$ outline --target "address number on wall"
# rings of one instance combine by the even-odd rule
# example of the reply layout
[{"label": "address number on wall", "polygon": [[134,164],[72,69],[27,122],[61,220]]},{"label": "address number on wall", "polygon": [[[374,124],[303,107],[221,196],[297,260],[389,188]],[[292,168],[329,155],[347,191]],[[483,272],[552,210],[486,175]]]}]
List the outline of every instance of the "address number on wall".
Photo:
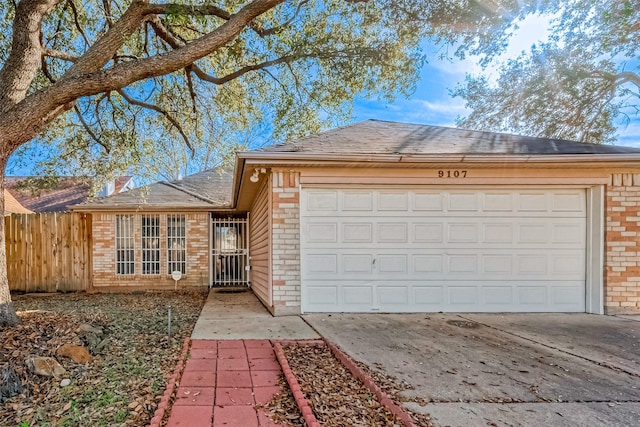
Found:
[{"label": "address number on wall", "polygon": [[468,175],[466,170],[439,170],[438,173],[438,177],[441,178],[464,178]]}]

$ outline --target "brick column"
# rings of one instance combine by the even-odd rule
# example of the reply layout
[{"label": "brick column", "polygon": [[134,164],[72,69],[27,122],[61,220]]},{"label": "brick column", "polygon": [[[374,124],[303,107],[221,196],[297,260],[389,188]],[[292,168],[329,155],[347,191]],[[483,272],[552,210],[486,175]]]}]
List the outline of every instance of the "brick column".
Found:
[{"label": "brick column", "polygon": [[272,192],[272,259],[273,315],[295,315],[301,313],[300,292],[301,279],[300,274],[300,214],[299,173],[288,171],[273,171],[271,176]]},{"label": "brick column", "polygon": [[614,174],[606,193],[605,275],[604,282],[605,309],[608,314],[625,313],[640,313],[640,174]]}]

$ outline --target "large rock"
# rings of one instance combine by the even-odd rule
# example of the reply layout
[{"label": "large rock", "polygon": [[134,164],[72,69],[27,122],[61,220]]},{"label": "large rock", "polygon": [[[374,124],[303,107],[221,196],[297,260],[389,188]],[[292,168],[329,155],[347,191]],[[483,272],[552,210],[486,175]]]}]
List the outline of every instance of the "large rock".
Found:
[{"label": "large rock", "polygon": [[70,344],[64,344],[56,350],[56,355],[60,357],[66,357],[71,358],[74,362],[83,364],[87,363],[91,360],[91,356],[89,352],[86,347]]},{"label": "large rock", "polygon": [[66,370],[59,364],[57,360],[51,357],[30,357],[26,359],[26,364],[29,369],[34,373],[38,375],[49,377],[59,377],[65,374]]}]

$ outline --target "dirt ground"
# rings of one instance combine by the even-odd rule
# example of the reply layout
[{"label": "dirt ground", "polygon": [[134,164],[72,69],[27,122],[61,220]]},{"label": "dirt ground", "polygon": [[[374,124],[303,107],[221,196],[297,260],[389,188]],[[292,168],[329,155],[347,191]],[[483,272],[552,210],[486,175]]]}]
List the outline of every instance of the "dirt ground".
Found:
[{"label": "dirt ground", "polygon": [[[35,426],[146,426],[151,419],[168,378],[173,371],[181,351],[184,338],[190,336],[207,295],[207,290],[179,292],[149,292],[137,294],[83,294],[13,295],[13,301],[22,323],[16,327],[0,331],[0,366],[12,366],[23,384],[23,392],[0,404],[0,425]],[[54,356],[67,372],[55,378],[36,375],[27,368],[25,362],[31,356]],[[92,360],[83,364],[55,354],[63,344],[82,345],[90,350]],[[104,331],[102,335],[92,337],[77,331],[82,323]],[[172,312],[171,338],[168,337],[168,305]],[[69,385],[61,386],[63,379],[71,380]]]}]

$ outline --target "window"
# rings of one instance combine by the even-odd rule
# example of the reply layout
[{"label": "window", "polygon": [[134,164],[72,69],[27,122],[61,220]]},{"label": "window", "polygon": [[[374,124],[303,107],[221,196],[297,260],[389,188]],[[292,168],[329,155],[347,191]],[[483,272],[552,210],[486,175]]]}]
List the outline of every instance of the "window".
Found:
[{"label": "window", "polygon": [[142,251],[142,274],[147,275],[160,275],[160,219],[159,215],[142,215],[142,231],[141,235]]},{"label": "window", "polygon": [[183,274],[186,274],[186,224],[185,215],[173,214],[175,215],[167,215],[167,273],[170,274],[174,271],[179,271]]},{"label": "window", "polygon": [[134,236],[134,215],[116,215],[115,239],[116,247],[116,274],[121,275],[130,275],[134,274],[135,259]]}]

